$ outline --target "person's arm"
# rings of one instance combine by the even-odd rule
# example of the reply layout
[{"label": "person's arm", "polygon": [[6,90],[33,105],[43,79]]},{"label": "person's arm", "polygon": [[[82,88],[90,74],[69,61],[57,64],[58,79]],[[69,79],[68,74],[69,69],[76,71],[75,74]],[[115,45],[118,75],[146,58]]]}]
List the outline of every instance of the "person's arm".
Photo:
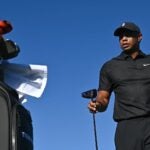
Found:
[{"label": "person's arm", "polygon": [[97,96],[95,101],[91,101],[88,106],[89,110],[93,113],[94,111],[94,113],[98,112],[102,112],[105,111],[108,105],[110,97],[110,93],[107,91],[106,91],[100,90],[102,91],[98,91]]}]

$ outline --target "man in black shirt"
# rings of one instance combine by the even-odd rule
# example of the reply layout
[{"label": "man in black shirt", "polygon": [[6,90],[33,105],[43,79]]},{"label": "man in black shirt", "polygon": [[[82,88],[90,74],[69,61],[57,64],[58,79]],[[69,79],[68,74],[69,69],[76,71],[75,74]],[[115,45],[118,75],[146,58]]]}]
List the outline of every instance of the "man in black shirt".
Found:
[{"label": "man in black shirt", "polygon": [[90,102],[88,106],[89,110],[93,113],[105,111],[108,105],[110,97],[112,92],[114,92],[115,96],[114,114],[113,117],[116,122],[118,122],[115,136],[115,140],[116,150],[150,150],[150,56],[143,53],[140,48],[140,43],[142,39],[142,34],[140,28],[135,24],[131,22],[125,22],[114,31],[114,36],[118,36],[121,49],[123,50],[120,55],[106,62],[102,67],[100,71],[99,87],[97,95],[95,102]]}]

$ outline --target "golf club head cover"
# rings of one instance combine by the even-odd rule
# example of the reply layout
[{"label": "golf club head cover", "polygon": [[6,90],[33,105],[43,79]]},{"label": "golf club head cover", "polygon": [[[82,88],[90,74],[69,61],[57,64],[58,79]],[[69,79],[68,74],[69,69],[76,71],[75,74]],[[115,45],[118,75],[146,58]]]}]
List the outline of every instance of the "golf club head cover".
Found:
[{"label": "golf club head cover", "polygon": [[0,35],[1,35],[11,32],[13,28],[10,22],[6,20],[0,20]]},{"label": "golf club head cover", "polygon": [[5,60],[16,57],[19,53],[20,52],[20,48],[19,47],[16,43],[11,40],[6,39],[8,40],[3,39],[5,38],[0,38],[0,59],[4,59]]}]

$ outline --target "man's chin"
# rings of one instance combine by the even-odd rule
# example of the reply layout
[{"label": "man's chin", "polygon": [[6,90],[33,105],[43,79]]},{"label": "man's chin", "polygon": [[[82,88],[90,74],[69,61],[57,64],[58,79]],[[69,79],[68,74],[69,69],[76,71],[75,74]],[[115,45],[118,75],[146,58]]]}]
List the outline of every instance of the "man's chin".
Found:
[{"label": "man's chin", "polygon": [[130,54],[131,54],[137,51],[138,50],[133,49],[129,49],[125,48],[127,49],[123,49],[125,53]]}]

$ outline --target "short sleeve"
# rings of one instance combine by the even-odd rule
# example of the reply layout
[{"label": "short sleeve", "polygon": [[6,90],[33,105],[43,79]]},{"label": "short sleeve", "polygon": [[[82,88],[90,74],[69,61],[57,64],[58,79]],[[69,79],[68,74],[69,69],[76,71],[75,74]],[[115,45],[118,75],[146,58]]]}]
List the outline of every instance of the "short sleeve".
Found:
[{"label": "short sleeve", "polygon": [[109,92],[110,94],[112,91],[112,83],[110,78],[108,66],[104,64],[101,69],[100,71],[99,78],[99,85],[98,90],[104,90]]}]

